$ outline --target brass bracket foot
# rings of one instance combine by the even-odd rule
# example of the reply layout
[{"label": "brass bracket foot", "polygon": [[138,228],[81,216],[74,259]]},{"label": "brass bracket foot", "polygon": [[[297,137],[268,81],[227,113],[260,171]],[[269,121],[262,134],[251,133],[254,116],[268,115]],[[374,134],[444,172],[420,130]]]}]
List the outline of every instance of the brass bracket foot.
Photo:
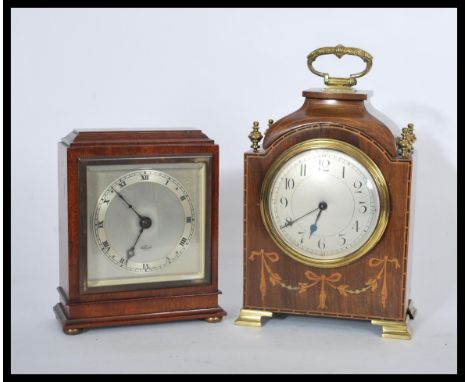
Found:
[{"label": "brass bracket foot", "polygon": [[222,317],[218,317],[214,316],[215,317],[209,317],[205,319],[206,322],[211,323],[217,323],[222,321]]},{"label": "brass bracket foot", "polygon": [[411,340],[411,333],[408,328],[407,319],[413,320],[415,317],[417,311],[413,304],[412,300],[409,298],[406,314],[406,320],[404,321],[373,320],[371,320],[371,324],[382,326],[382,337],[385,338],[398,339]]},{"label": "brass bracket foot", "polygon": [[408,328],[406,321],[398,321],[376,320],[371,320],[371,324],[382,326],[382,337],[385,338],[398,339],[411,340],[411,334]]},{"label": "brass bracket foot", "polygon": [[268,311],[259,310],[241,309],[239,315],[234,324],[240,326],[259,327],[263,326],[262,318],[271,318],[273,315],[273,313]]},{"label": "brass bracket foot", "polygon": [[67,329],[63,329],[63,332],[68,335],[75,335],[80,334],[83,330],[84,329],[74,328],[69,328]]}]

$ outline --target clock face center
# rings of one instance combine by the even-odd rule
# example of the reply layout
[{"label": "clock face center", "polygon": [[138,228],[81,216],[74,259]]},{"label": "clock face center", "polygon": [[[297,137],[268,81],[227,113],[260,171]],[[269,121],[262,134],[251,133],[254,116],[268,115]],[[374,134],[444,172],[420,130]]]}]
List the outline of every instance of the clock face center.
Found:
[{"label": "clock face center", "polygon": [[319,209],[322,210],[326,210],[327,208],[328,207],[326,202],[320,202],[319,205]]},{"label": "clock face center", "polygon": [[146,229],[150,228],[152,224],[152,222],[151,218],[147,217],[142,217],[139,223],[141,228]]}]

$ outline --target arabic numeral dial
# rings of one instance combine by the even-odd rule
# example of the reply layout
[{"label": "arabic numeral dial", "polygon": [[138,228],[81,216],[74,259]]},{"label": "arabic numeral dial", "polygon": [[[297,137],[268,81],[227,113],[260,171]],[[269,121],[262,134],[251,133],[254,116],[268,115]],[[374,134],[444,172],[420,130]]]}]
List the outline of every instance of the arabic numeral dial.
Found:
[{"label": "arabic numeral dial", "polygon": [[357,149],[350,150],[350,153],[338,150],[325,148],[313,148],[300,151],[294,155],[289,155],[276,170],[271,180],[266,201],[270,228],[276,242],[289,254],[299,257],[303,260],[332,261],[341,259],[356,252],[367,243],[376,229],[380,215],[381,203],[378,185],[374,178],[376,171],[356,153]]}]

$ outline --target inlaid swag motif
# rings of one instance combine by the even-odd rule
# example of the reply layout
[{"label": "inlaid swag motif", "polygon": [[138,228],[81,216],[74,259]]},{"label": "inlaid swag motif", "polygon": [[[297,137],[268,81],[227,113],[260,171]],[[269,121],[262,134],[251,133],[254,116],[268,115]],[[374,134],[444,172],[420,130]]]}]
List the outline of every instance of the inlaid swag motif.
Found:
[{"label": "inlaid swag motif", "polygon": [[318,308],[323,310],[327,308],[326,302],[327,294],[330,290],[335,291],[345,298],[351,295],[356,295],[367,292],[375,292],[380,288],[380,303],[385,310],[388,295],[387,284],[387,271],[389,266],[398,269],[400,265],[397,259],[386,256],[382,258],[370,258],[367,265],[372,268],[377,268],[376,275],[368,280],[361,288],[351,289],[348,284],[339,284],[343,277],[341,273],[337,272],[330,274],[332,275],[318,274],[310,270],[304,272],[305,280],[295,285],[286,284],[278,273],[274,272],[272,268],[272,264],[277,263],[280,259],[279,255],[275,252],[266,252],[262,249],[259,251],[252,251],[248,258],[250,262],[260,261],[260,280],[259,289],[263,303],[266,296],[268,287],[267,280],[272,287],[277,286],[281,287],[299,294],[305,293],[310,289],[316,287],[320,288]]}]

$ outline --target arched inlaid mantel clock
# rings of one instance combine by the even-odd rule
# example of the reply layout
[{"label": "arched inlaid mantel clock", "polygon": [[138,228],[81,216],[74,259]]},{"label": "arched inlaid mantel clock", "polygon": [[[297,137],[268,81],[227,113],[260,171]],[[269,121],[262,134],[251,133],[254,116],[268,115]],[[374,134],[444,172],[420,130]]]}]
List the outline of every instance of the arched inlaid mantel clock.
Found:
[{"label": "arched inlaid mantel clock", "polygon": [[[413,144],[416,139],[412,123],[402,129],[401,136],[395,137],[387,126],[368,112],[364,104],[368,94],[353,90],[357,78],[366,74],[372,66],[372,56],[363,50],[339,45],[317,49],[309,54],[307,63],[311,71],[325,79],[326,88],[303,91],[305,102],[300,109],[274,123],[270,119],[261,148],[259,143],[263,137],[256,121],[250,136],[253,148],[244,155],[244,286],[243,307],[235,324],[249,326],[261,326],[263,317],[272,317],[275,313],[320,316],[370,321],[382,327],[385,338],[411,339],[406,317],[414,318],[415,310],[407,296],[409,226]],[[364,70],[347,78],[335,78],[316,70],[313,65],[317,57],[328,54],[358,56],[367,64]]]}]

